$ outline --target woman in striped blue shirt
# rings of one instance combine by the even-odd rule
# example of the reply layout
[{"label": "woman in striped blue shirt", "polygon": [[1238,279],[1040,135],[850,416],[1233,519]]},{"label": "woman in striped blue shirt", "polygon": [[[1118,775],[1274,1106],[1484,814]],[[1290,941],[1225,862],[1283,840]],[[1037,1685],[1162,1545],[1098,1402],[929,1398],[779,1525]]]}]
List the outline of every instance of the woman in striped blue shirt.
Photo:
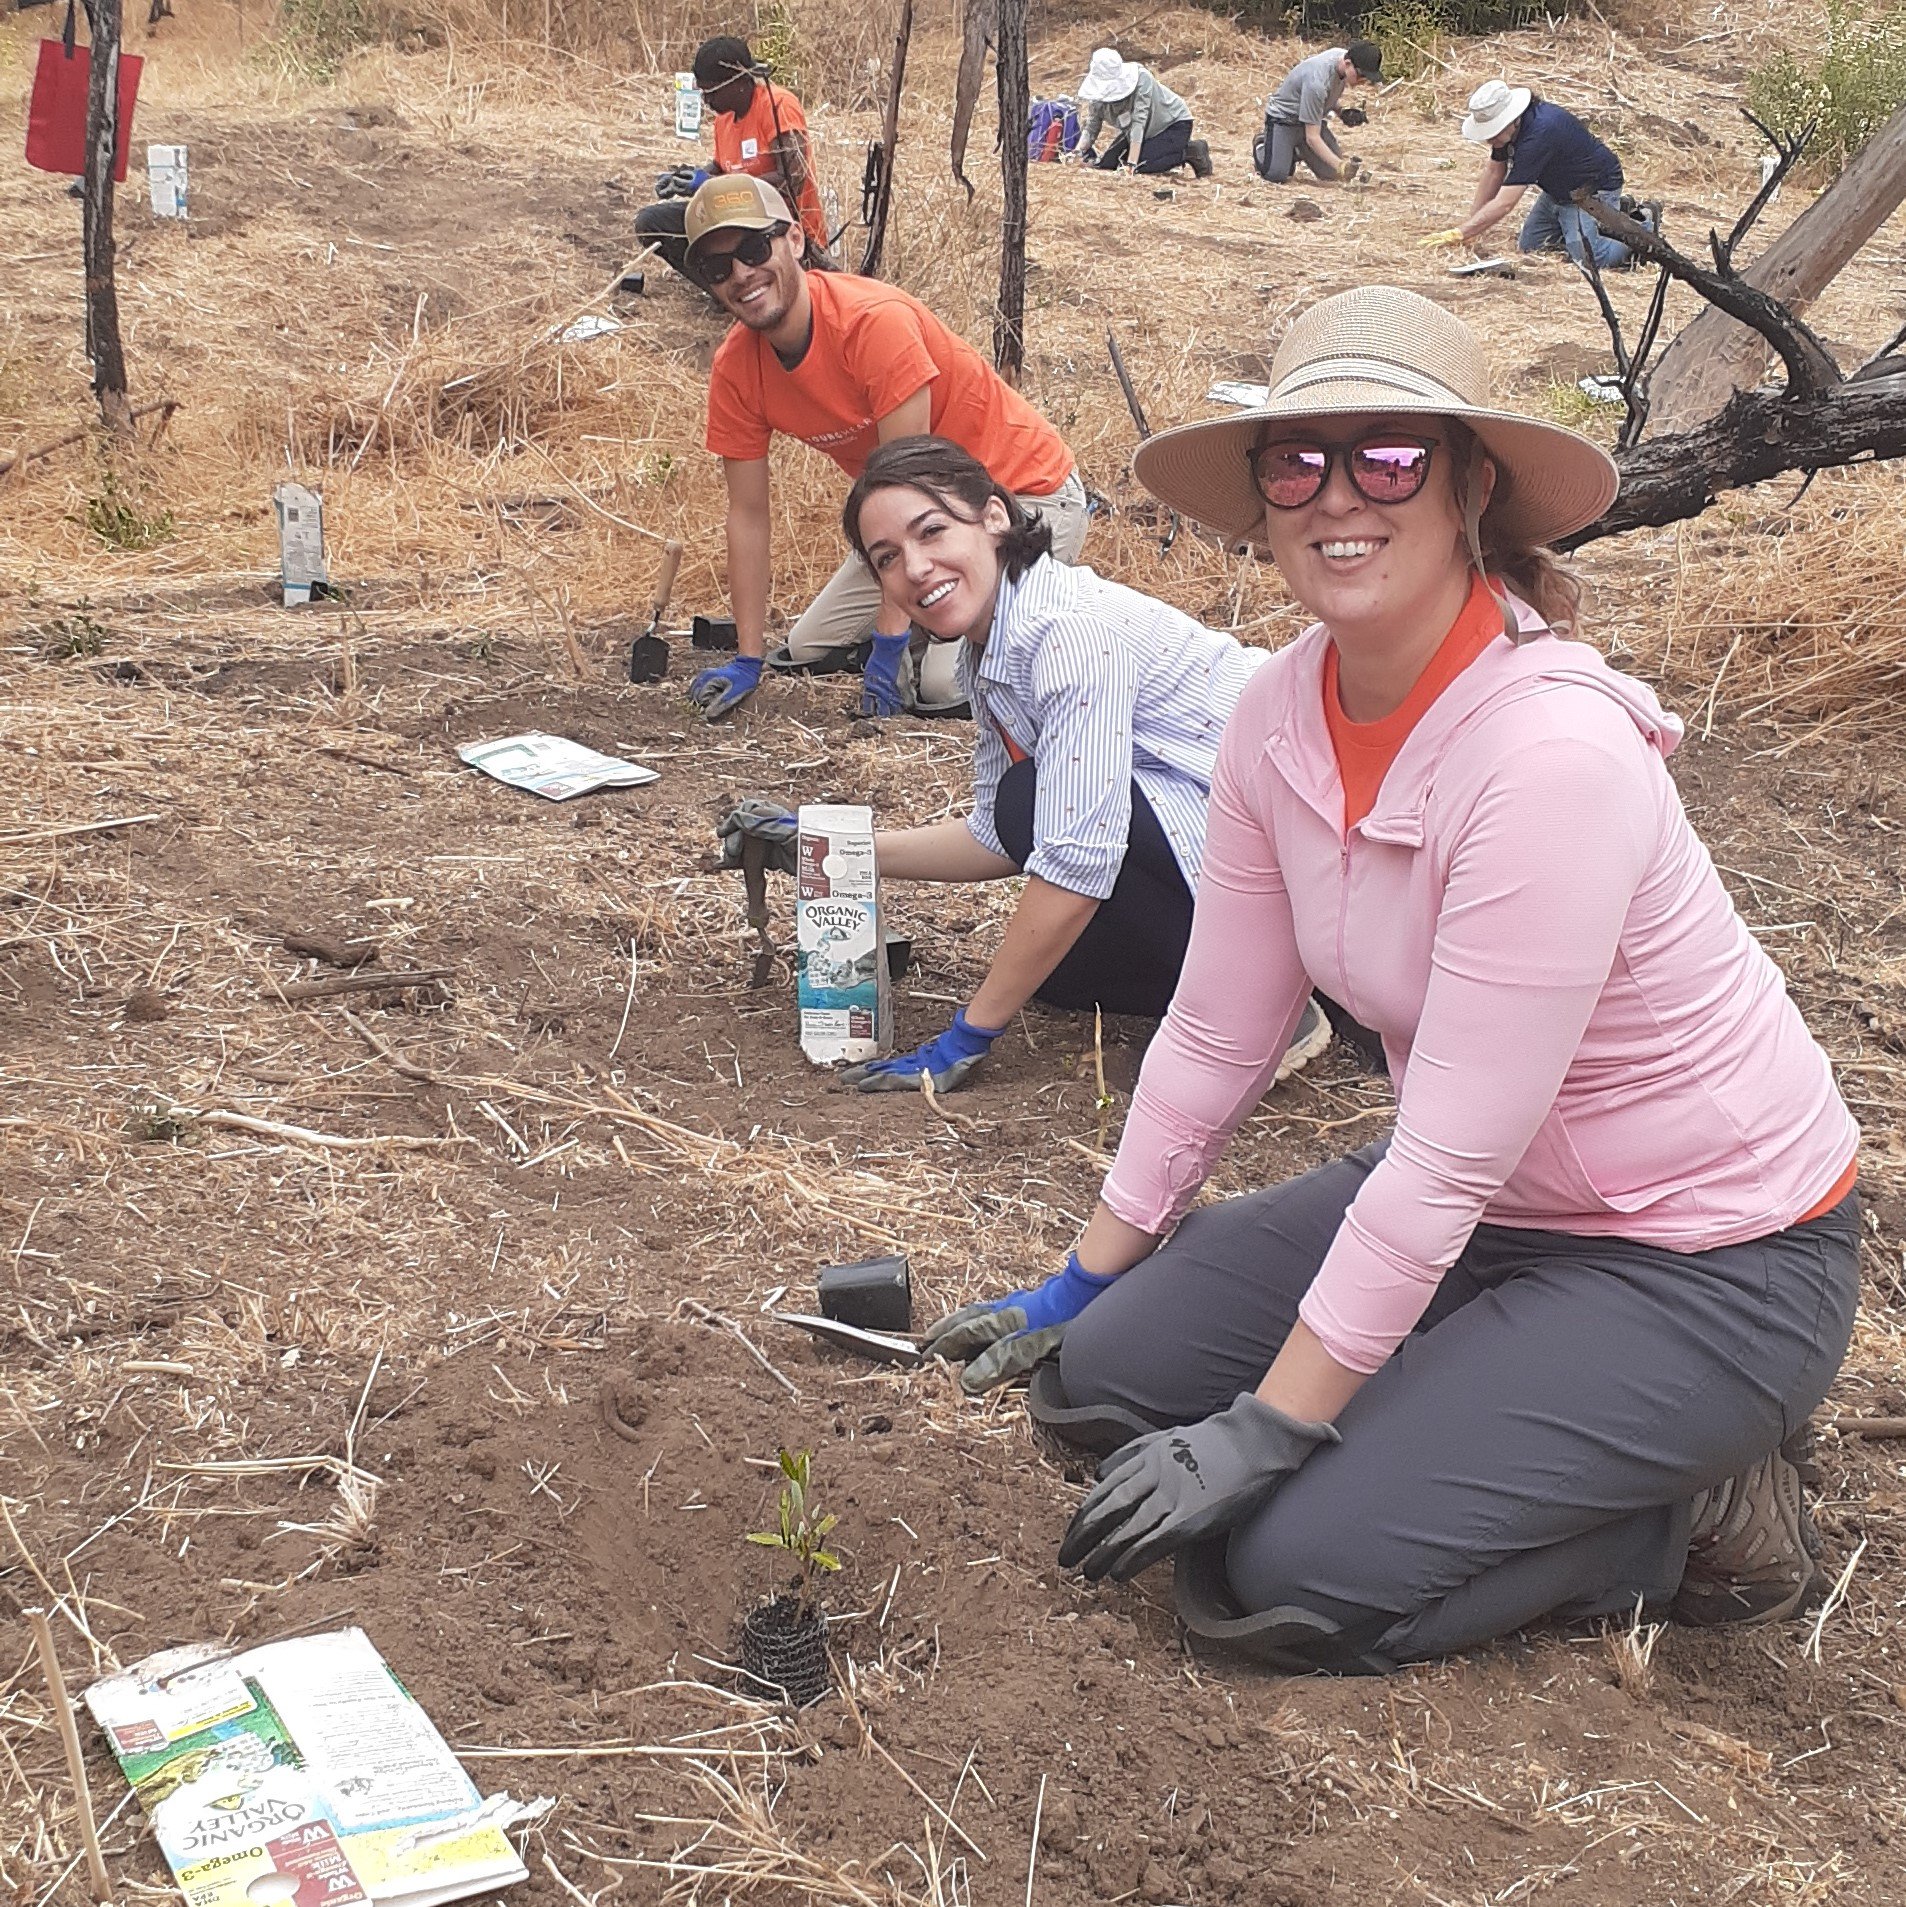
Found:
[{"label": "woman in striped blue shirt", "polygon": [[[878,834],[877,861],[884,877],[959,882],[1029,877],[985,978],[946,1031],[913,1052],[850,1069],[842,1078],[864,1090],[916,1090],[924,1073],[939,1091],[961,1084],[1026,1002],[1158,1016],[1170,1002],[1187,944],[1219,736],[1246,682],[1267,658],[1161,602],[1052,557],[1049,534],[969,453],[940,438],[912,436],[878,448],[850,492],[844,512],[845,533],[894,606],[933,641],[960,643],[958,672],[976,720],[973,811],[964,819]],[[1319,1046],[1329,1035],[1320,1018],[1299,1032]]]}]

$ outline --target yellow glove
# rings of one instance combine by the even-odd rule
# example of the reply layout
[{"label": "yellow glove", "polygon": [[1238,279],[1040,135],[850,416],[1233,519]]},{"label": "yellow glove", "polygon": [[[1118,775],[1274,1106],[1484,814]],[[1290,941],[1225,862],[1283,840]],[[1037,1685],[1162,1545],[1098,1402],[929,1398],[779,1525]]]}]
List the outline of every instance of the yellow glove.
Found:
[{"label": "yellow glove", "polygon": [[1433,233],[1417,241],[1418,249],[1427,249],[1451,247],[1465,243],[1463,235],[1459,228],[1448,228]]}]

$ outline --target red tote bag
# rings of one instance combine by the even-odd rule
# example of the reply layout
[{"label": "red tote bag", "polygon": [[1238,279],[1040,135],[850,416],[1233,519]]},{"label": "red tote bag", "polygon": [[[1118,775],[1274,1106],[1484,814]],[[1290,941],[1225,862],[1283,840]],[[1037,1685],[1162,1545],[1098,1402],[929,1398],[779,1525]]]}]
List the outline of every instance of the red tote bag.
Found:
[{"label": "red tote bag", "polygon": [[[63,39],[42,40],[29,107],[25,156],[29,165],[52,172],[81,176],[85,170],[85,142],[91,50],[74,44],[74,8],[69,4]],[[122,53],[118,62],[118,121],[113,177],[117,183],[126,179],[131,127],[143,59]]]}]

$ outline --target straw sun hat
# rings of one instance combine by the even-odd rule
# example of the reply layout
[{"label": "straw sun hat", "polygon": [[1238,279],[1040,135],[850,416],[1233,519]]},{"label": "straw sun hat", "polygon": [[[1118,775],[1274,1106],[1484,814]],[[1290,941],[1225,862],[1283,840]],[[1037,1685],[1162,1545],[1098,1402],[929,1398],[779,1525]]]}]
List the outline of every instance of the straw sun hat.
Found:
[{"label": "straw sun hat", "polygon": [[1571,429],[1491,407],[1488,369],[1477,340],[1463,320],[1415,292],[1373,285],[1338,294],[1311,307],[1290,327],[1272,362],[1269,399],[1264,407],[1218,420],[1183,425],[1151,437],[1137,451],[1133,467],[1141,482],[1168,507],[1219,532],[1228,544],[1264,542],[1265,507],[1246,459],[1269,425],[1307,422],[1345,413],[1458,418],[1473,432],[1498,468],[1495,490],[1484,523],[1504,544],[1545,545],[1601,517],[1616,497],[1620,478],[1612,460],[1599,446]]}]

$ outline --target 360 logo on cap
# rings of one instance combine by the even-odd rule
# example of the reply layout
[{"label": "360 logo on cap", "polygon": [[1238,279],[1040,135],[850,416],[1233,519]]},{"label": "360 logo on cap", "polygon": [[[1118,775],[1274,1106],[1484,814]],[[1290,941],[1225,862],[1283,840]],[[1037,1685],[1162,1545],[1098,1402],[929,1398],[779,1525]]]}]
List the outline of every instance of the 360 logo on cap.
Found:
[{"label": "360 logo on cap", "polygon": [[724,174],[706,182],[691,198],[685,217],[684,231],[691,249],[704,237],[719,229],[765,230],[777,224],[794,225],[794,218],[780,194],[766,181],[749,174]]}]

